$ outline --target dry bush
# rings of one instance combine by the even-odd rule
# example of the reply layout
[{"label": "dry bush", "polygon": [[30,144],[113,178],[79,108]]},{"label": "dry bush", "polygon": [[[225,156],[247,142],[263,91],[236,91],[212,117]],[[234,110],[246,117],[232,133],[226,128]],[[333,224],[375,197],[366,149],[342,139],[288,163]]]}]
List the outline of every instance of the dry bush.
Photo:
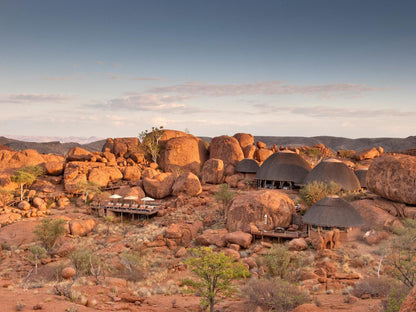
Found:
[{"label": "dry bush", "polygon": [[247,311],[254,311],[255,308],[259,306],[265,311],[271,311],[282,312],[291,311],[300,305],[311,301],[308,294],[297,287],[277,278],[269,280],[255,279],[250,280],[248,284],[243,289],[243,294],[247,297],[248,301]]},{"label": "dry bush", "polygon": [[364,295],[369,295],[373,298],[387,297],[390,291],[392,286],[398,284],[395,280],[388,278],[383,277],[379,278],[375,277],[371,277],[356,283],[352,292],[353,295],[360,298]]},{"label": "dry bush", "polygon": [[329,183],[314,181],[307,184],[300,189],[299,194],[302,199],[309,207],[311,206],[320,200],[330,195],[333,195],[339,193],[341,189],[339,185],[331,180]]},{"label": "dry bush", "polygon": [[396,284],[393,284],[391,288],[388,296],[386,300],[383,300],[383,307],[385,312],[398,312],[400,309],[403,302],[408,294],[410,290],[407,286],[404,285],[397,282]]},{"label": "dry bush", "polygon": [[69,257],[71,261],[72,264],[76,270],[76,272],[77,276],[90,275],[92,274],[91,269],[92,268],[94,268],[98,266],[99,260],[90,250],[86,249],[78,249],[70,254]]},{"label": "dry bush", "polygon": [[129,252],[125,251],[120,256],[120,262],[122,265],[115,274],[119,277],[126,279],[126,280],[136,282],[144,279],[146,275],[147,267],[147,263],[144,259],[142,254],[138,252]]}]

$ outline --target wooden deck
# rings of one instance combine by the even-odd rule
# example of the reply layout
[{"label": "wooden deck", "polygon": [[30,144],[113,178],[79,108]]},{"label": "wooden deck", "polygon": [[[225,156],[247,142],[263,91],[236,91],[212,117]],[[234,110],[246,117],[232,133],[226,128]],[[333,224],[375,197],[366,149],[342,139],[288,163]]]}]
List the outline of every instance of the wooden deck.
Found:
[{"label": "wooden deck", "polygon": [[110,211],[123,214],[127,214],[136,215],[140,216],[141,215],[149,217],[150,216],[156,215],[159,211],[160,209],[156,206],[152,206],[150,209],[148,205],[147,208],[143,208],[139,206],[135,207],[129,206],[111,206],[106,205],[102,206],[91,206],[90,208],[94,211],[96,211],[100,216],[100,212],[104,214],[105,215],[107,215],[107,211]]},{"label": "wooden deck", "polygon": [[261,231],[253,233],[252,234],[253,236],[262,238],[265,237],[275,238],[282,239],[292,239],[296,238],[307,237],[308,236],[307,232],[295,231],[286,231],[282,232],[268,231]]}]

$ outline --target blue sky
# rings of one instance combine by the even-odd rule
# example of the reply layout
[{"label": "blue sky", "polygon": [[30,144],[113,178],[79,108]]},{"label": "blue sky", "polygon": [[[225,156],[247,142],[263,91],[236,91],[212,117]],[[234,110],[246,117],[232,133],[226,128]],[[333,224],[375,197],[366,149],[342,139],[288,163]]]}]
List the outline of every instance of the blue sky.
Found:
[{"label": "blue sky", "polygon": [[39,1],[0,0],[0,134],[17,135],[107,137],[136,136],[142,130],[161,125],[166,128],[189,131],[195,135],[210,136],[247,132],[255,135],[294,136],[328,135],[350,137],[404,137],[415,135],[416,105],[416,18],[416,1],[298,0],[228,0],[76,1]]}]

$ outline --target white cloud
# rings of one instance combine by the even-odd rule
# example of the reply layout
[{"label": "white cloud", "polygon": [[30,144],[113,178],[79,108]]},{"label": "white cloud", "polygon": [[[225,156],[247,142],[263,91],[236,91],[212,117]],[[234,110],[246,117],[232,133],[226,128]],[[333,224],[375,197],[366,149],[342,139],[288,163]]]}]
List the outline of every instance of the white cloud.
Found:
[{"label": "white cloud", "polygon": [[42,94],[38,93],[30,94],[22,93],[24,94],[0,94],[0,103],[26,104],[37,103],[62,103],[67,101],[73,98],[73,96],[66,96],[58,94]]},{"label": "white cloud", "polygon": [[377,88],[364,85],[347,83],[319,85],[306,85],[302,86],[287,84],[281,81],[267,81],[265,82],[259,82],[244,84],[207,84],[198,82],[194,82],[164,87],[159,87],[153,88],[148,92],[159,93],[173,93],[186,94],[200,96],[228,96],[251,95],[292,95],[296,94],[307,95],[318,95],[322,97],[327,97],[338,94],[338,95],[351,96],[360,96],[367,92],[381,90],[381,88]]}]

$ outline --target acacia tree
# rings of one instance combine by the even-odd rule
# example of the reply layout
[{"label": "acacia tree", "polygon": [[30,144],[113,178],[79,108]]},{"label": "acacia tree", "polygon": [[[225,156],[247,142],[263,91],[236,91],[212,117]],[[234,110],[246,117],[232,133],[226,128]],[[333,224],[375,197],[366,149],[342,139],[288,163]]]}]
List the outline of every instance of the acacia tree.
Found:
[{"label": "acacia tree", "polygon": [[15,172],[11,177],[12,181],[20,184],[20,200],[23,200],[23,194],[24,186],[33,184],[33,183],[37,178],[38,177],[43,174],[43,169],[39,166],[27,166],[23,168],[16,171]]},{"label": "acacia tree", "polygon": [[99,194],[102,192],[101,189],[100,185],[98,183],[90,181],[82,181],[77,184],[77,188],[85,197],[85,205],[87,202],[88,194]]},{"label": "acacia tree", "polygon": [[150,132],[147,130],[142,131],[139,135],[139,137],[141,141],[142,146],[148,156],[149,154],[152,160],[152,161],[156,163],[157,161],[157,157],[159,156],[160,152],[160,146],[159,141],[163,136],[164,133],[163,126],[159,126],[161,127],[152,127],[152,129]]},{"label": "acacia tree", "polygon": [[234,193],[230,188],[228,184],[220,184],[218,190],[215,194],[215,200],[218,202],[222,203],[223,207],[223,212],[224,214],[227,207],[234,197]]},{"label": "acacia tree", "polygon": [[230,296],[235,290],[231,283],[232,280],[236,278],[249,276],[249,273],[246,267],[240,262],[234,262],[234,259],[227,256],[222,252],[218,253],[214,252],[210,247],[202,247],[191,250],[193,256],[184,261],[199,278],[194,284],[202,293],[201,305],[210,308],[210,312],[213,312],[215,304],[219,301],[219,296]]}]

